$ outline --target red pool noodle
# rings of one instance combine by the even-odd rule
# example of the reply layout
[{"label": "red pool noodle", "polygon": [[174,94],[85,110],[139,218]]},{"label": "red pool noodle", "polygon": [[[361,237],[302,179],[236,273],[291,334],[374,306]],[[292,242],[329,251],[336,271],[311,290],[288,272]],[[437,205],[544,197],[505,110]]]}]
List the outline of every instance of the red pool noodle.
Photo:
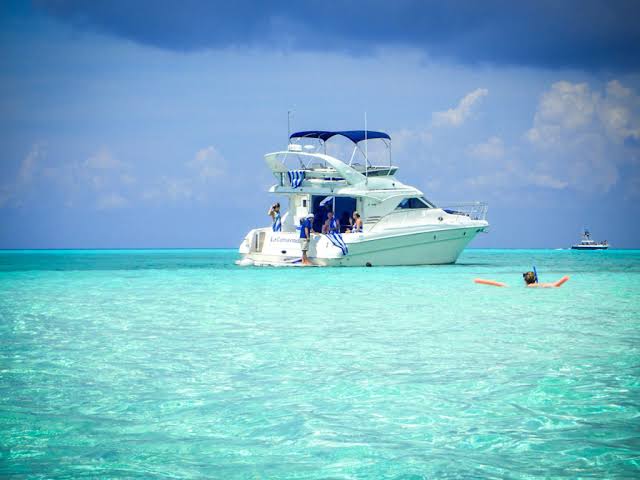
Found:
[{"label": "red pool noodle", "polygon": [[501,287],[505,287],[507,285],[503,283],[491,280],[477,278],[473,280],[475,283],[493,286]]},{"label": "red pool noodle", "polygon": [[563,284],[567,281],[569,280],[569,276],[564,276],[559,280],[554,283],[554,286],[557,287],[561,286]]}]

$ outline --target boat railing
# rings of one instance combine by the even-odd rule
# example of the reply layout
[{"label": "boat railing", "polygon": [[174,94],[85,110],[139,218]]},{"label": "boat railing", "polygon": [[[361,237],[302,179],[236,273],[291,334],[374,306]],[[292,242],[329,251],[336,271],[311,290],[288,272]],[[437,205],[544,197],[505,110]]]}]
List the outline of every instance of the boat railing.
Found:
[{"label": "boat railing", "polygon": [[[327,163],[325,159],[326,154],[322,154],[319,152],[308,152],[300,150],[289,150],[273,154],[278,161],[289,170],[300,170],[313,175],[317,178],[321,178],[324,176],[333,177],[336,169]],[[373,164],[369,162],[363,163],[353,162],[349,162],[348,165],[358,172],[366,176],[372,176],[393,175],[398,169],[398,167],[390,164],[386,165]],[[343,163],[347,164],[342,158],[334,157],[333,158]],[[282,174],[282,170],[275,171],[277,177]]]},{"label": "boat railing", "polygon": [[288,151],[277,152],[275,157],[290,169],[312,170],[320,168],[331,168],[322,158],[318,156],[318,152],[309,152],[286,150]]},{"label": "boat railing", "polygon": [[473,220],[485,220],[488,209],[488,204],[485,202],[454,202],[456,203],[446,202],[437,206],[449,214],[455,215],[459,215],[467,217]]}]

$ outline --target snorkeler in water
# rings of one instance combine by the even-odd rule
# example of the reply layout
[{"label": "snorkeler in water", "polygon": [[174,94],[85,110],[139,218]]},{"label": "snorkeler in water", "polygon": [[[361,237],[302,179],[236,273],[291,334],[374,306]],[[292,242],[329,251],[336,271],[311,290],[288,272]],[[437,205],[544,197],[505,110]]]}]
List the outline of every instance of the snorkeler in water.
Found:
[{"label": "snorkeler in water", "polygon": [[[549,283],[540,283],[538,280],[537,272],[534,266],[533,271],[529,271],[522,274],[524,282],[526,287],[545,288],[552,288],[559,287],[569,280],[569,276],[565,276],[555,282]],[[473,282],[480,284],[502,287],[509,286],[504,283],[491,280],[476,278]]]},{"label": "snorkeler in water", "polygon": [[559,287],[567,281],[569,280],[569,276],[564,276],[556,282],[548,283],[542,283],[538,282],[537,275],[531,271],[523,273],[523,278],[527,287],[552,288]]}]

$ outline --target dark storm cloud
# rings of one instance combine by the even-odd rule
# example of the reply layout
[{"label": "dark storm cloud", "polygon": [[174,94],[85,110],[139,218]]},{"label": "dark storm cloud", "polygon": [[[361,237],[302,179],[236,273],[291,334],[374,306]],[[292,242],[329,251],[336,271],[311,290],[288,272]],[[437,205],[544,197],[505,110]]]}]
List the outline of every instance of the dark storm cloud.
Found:
[{"label": "dark storm cloud", "polygon": [[219,2],[202,0],[140,0],[136,1],[36,0],[36,7],[75,26],[109,33],[144,44],[172,50],[188,51],[235,46],[337,51],[364,55],[374,47],[403,46],[418,48],[433,57],[446,58],[465,63],[487,63],[544,67],[575,67],[589,70],[607,68],[629,70],[640,66],[640,27],[640,2],[635,0],[517,1],[431,1],[427,0],[363,1],[336,0],[332,1],[256,1],[240,0]]}]

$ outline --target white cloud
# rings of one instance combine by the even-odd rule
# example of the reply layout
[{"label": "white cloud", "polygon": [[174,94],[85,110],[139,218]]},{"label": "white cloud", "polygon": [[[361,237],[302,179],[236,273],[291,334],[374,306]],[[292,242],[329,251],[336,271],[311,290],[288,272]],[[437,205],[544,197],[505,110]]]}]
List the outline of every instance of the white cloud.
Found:
[{"label": "white cloud", "polygon": [[181,165],[181,171],[175,176],[161,175],[147,175],[141,180],[134,173],[134,166],[118,158],[106,147],[100,148],[83,160],[62,161],[58,163],[45,163],[44,149],[36,143],[21,162],[12,181],[0,185],[0,207],[13,203],[20,203],[26,199],[29,192],[39,187],[38,182],[43,183],[53,198],[58,198],[64,206],[83,205],[91,205],[100,210],[126,207],[136,200],[167,202],[205,201],[211,193],[211,182],[217,181],[226,176],[227,162],[214,146],[208,146],[196,151],[192,158]]},{"label": "white cloud", "polygon": [[84,166],[89,169],[100,170],[112,170],[117,169],[119,170],[127,167],[127,165],[113,156],[107,149],[103,147],[94,154],[87,158],[84,163]]},{"label": "white cloud", "polygon": [[545,174],[530,173],[525,175],[528,184],[529,183],[541,187],[551,188],[552,189],[563,189],[568,186],[568,182],[557,179],[552,177],[551,175]]},{"label": "white cloud", "polygon": [[474,187],[479,187],[507,189],[514,189],[529,186],[558,190],[567,188],[569,184],[566,180],[557,177],[545,170],[545,165],[538,162],[528,164],[524,162],[518,149],[513,147],[507,149],[504,142],[500,137],[492,136],[484,142],[467,147],[466,153],[474,160],[474,171],[481,171],[481,175],[468,179],[467,184]]},{"label": "white cloud", "polygon": [[227,162],[214,146],[208,146],[197,151],[192,159],[184,163],[185,169],[184,174],[176,177],[163,176],[142,191],[141,198],[146,201],[159,202],[167,201],[171,202],[198,201],[205,201],[209,196],[211,189],[210,182],[216,179],[220,179],[226,175]]},{"label": "white cloud", "polygon": [[596,111],[596,104],[598,100],[597,94],[591,92],[586,83],[574,84],[564,81],[553,84],[551,90],[542,94],[534,120],[534,126],[526,133],[527,139],[541,147],[550,147],[562,140],[562,135],[568,131],[574,131],[591,123]]},{"label": "white cloud", "polygon": [[179,202],[192,200],[196,195],[196,188],[197,184],[193,178],[174,178],[163,176],[152,185],[144,189],[140,197],[146,201],[158,203],[167,202]]},{"label": "white cloud", "polygon": [[623,164],[633,162],[633,148],[626,145],[640,140],[640,97],[631,89],[624,86],[615,79],[608,83],[604,92],[593,91],[587,83],[574,84],[564,81],[554,83],[549,90],[542,95],[530,129],[525,134],[525,139],[536,149],[537,161],[535,168],[537,182],[552,185],[561,185],[565,183],[579,190],[607,192],[620,180],[619,167]]},{"label": "white cloud", "polygon": [[620,143],[629,140],[640,141],[640,96],[634,93],[632,89],[622,86],[618,80],[612,80],[607,85],[606,94],[599,105],[599,116],[600,120],[605,127],[608,135],[613,141]]},{"label": "white cloud", "polygon": [[[424,152],[426,147],[427,148],[431,147],[433,142],[433,134],[427,129],[404,129],[390,133],[393,140],[393,154],[403,157],[408,153],[410,153],[410,155],[405,161],[404,165],[405,167],[416,160],[416,152]],[[388,161],[385,157],[384,162]],[[345,158],[349,158],[348,154]]]},{"label": "white cloud", "polygon": [[505,153],[505,149],[503,140],[496,136],[492,136],[485,142],[478,144],[469,146],[467,149],[468,154],[473,157],[485,159],[499,159],[504,157]]},{"label": "white cloud", "polygon": [[0,185],[0,208],[9,203],[14,194],[11,188],[7,185]]},{"label": "white cloud", "polygon": [[434,126],[447,126],[458,127],[462,125],[472,112],[472,108],[480,99],[488,94],[488,90],[483,88],[479,88],[469,93],[458,103],[457,107],[440,112],[434,112],[432,116],[432,121]]},{"label": "white cloud", "polygon": [[593,92],[586,83],[574,84],[564,81],[553,84],[550,90],[542,95],[534,120],[534,125],[526,134],[526,138],[532,143],[541,148],[552,148],[566,141],[566,135],[584,134],[586,132],[604,134],[611,141],[618,143],[630,139],[640,140],[640,97],[629,88],[624,87],[618,80],[612,80],[607,85],[604,95],[597,92]]},{"label": "white cloud", "polygon": [[129,204],[128,198],[133,198],[131,188],[137,181],[132,172],[133,167],[129,164],[120,160],[106,147],[102,147],[84,160],[78,161],[63,162],[57,165],[42,168],[42,175],[48,179],[49,183],[55,183],[64,199],[64,205],[88,204],[100,209],[120,208]]},{"label": "white cloud", "polygon": [[21,163],[17,179],[18,183],[24,185],[30,183],[32,180],[37,167],[38,160],[42,159],[44,155],[44,151],[40,144],[34,144],[30,151]]},{"label": "white cloud", "polygon": [[226,163],[221,154],[213,146],[209,146],[197,151],[194,157],[191,161],[187,162],[187,166],[196,172],[201,178],[212,178],[221,176],[225,173]]},{"label": "white cloud", "polygon": [[164,178],[163,181],[165,188],[169,198],[174,201],[181,200],[187,200],[191,199],[194,195],[193,188],[193,180],[189,179],[180,179]]},{"label": "white cloud", "polygon": [[[433,157],[434,137],[432,133],[428,128],[422,127],[423,128],[407,129],[407,128],[389,133],[393,141],[391,155],[391,159],[394,164],[400,166],[402,172],[408,172],[413,171],[420,172],[424,170],[426,164],[434,168],[437,164],[438,160]],[[378,157],[380,164],[387,164],[389,160],[389,151],[383,151]],[[429,178],[428,182],[433,182],[434,178]]]},{"label": "white cloud", "polygon": [[607,95],[610,97],[615,97],[624,99],[634,97],[633,91],[629,88],[624,87],[618,80],[613,80],[607,83]]},{"label": "white cloud", "polygon": [[637,175],[630,178],[628,184],[628,188],[626,192],[626,197],[634,199],[636,198],[640,198],[640,175]]},{"label": "white cloud", "polygon": [[42,167],[40,173],[50,184],[55,184],[65,206],[69,207],[75,205],[90,205],[99,210],[106,210],[127,207],[138,194],[132,187],[137,184],[137,179],[133,173],[133,166],[119,159],[106,147],[102,147],[82,160],[62,162],[56,165]]},{"label": "white cloud", "polygon": [[96,205],[98,209],[103,210],[113,209],[120,208],[127,206],[129,201],[119,193],[115,192],[111,192],[99,196]]},{"label": "white cloud", "polygon": [[403,150],[409,143],[416,141],[426,144],[432,143],[433,139],[433,134],[426,129],[422,130],[403,129],[392,133],[391,137],[393,138],[393,143],[394,149]]},{"label": "white cloud", "polygon": [[13,201],[20,203],[21,199],[31,187],[39,171],[40,164],[46,155],[45,151],[42,145],[35,143],[20,163],[17,174],[14,180],[0,185],[0,208]]},{"label": "white cloud", "polygon": [[[135,183],[136,179],[131,173],[131,166],[115,157],[107,148],[103,147],[95,153],[87,158],[84,162],[77,167],[76,171],[81,181],[90,186],[93,190],[99,194],[97,202],[98,208],[118,208],[125,205],[123,194],[123,190]],[[105,195],[101,192],[111,192]]]},{"label": "white cloud", "polygon": [[537,172],[521,160],[500,157],[498,158],[494,157],[490,166],[485,166],[481,169],[476,168],[476,171],[484,172],[480,175],[467,178],[466,184],[472,187],[478,187],[488,189],[498,188],[502,190],[511,190],[518,189],[522,187],[533,186],[557,190],[568,188],[568,182],[554,177],[550,174]]},{"label": "white cloud", "polygon": [[136,178],[129,174],[125,173],[124,173],[120,175],[120,181],[125,185],[132,185],[136,183]]}]

